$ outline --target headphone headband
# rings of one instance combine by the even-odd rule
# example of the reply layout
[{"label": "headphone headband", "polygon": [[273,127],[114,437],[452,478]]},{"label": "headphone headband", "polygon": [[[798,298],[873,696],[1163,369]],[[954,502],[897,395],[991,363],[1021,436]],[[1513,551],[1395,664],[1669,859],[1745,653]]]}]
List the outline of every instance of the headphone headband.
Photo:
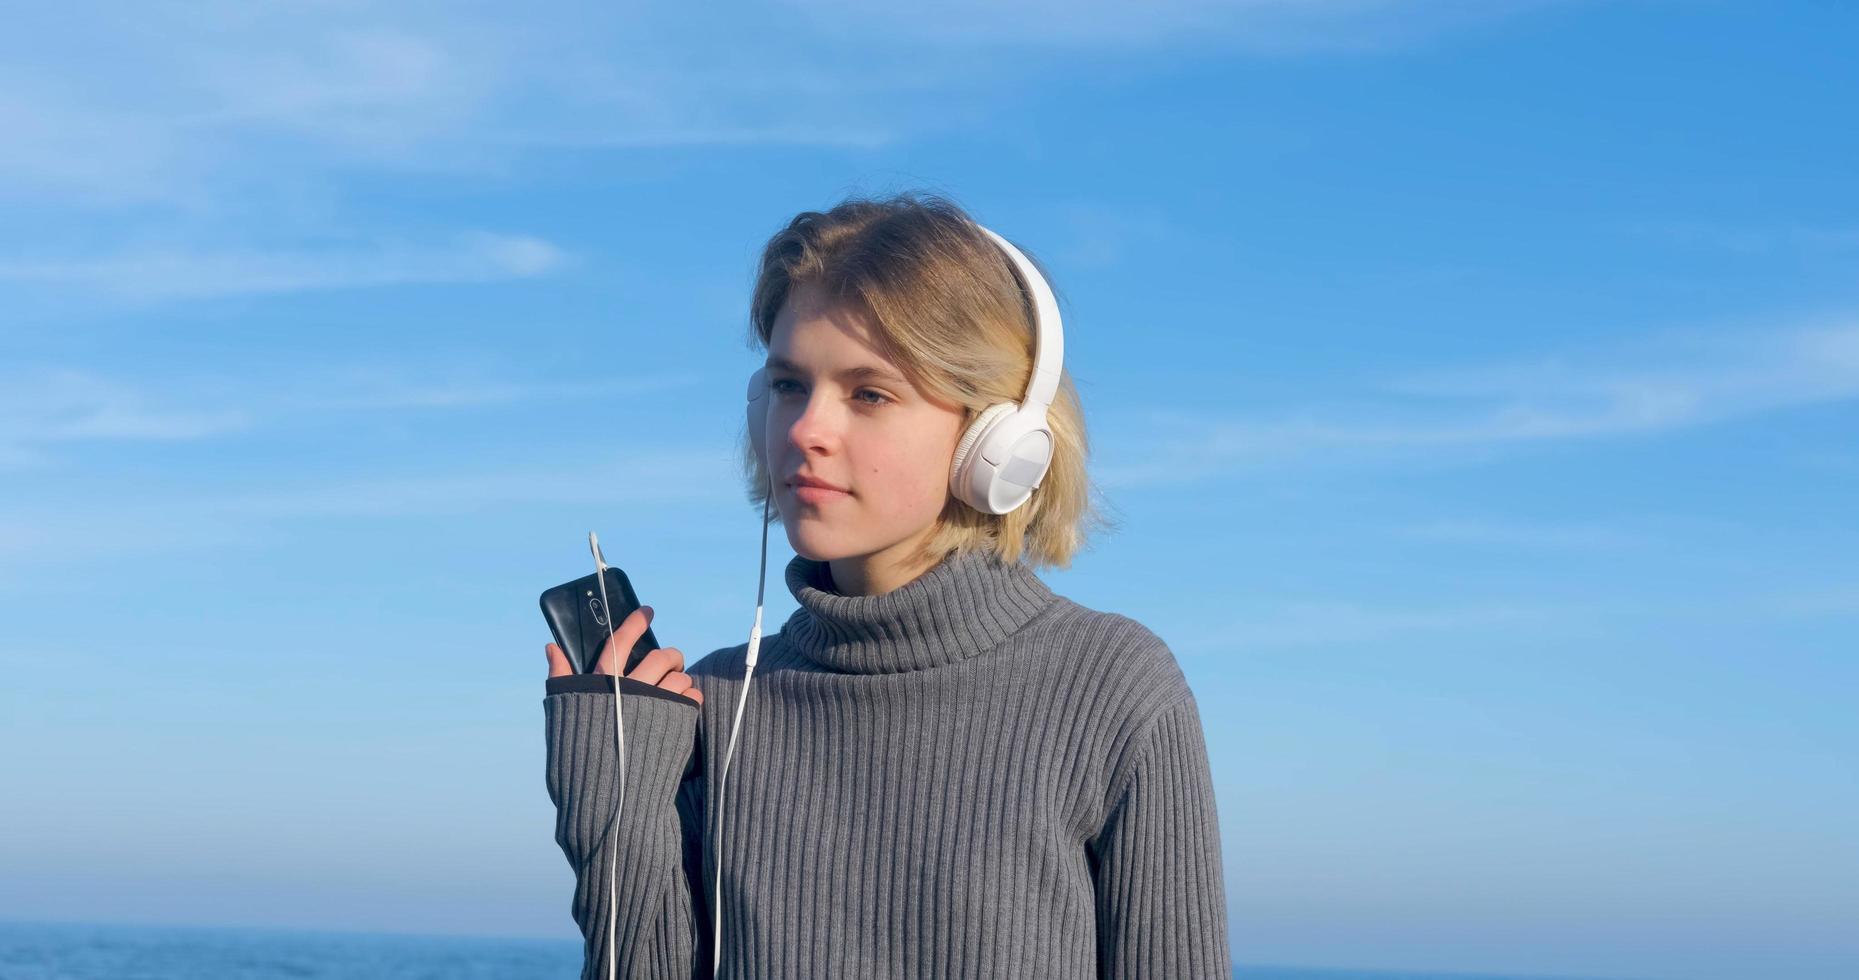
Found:
[{"label": "headphone headband", "polygon": [[1045,278],[1028,258],[1006,239],[990,229],[977,224],[978,228],[999,246],[1018,272],[1019,278],[1034,298],[1035,353],[1033,369],[1026,392],[1021,401],[1022,410],[1038,405],[1042,415],[1056,396],[1062,370],[1063,352],[1063,334],[1056,296]]}]

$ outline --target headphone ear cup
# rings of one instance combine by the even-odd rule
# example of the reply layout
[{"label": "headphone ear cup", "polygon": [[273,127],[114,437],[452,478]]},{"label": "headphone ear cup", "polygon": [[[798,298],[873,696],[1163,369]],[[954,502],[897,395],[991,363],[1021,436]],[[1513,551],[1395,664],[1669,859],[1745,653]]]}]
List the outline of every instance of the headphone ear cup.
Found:
[{"label": "headphone ear cup", "polygon": [[756,460],[768,474],[771,481],[774,477],[768,466],[766,447],[766,419],[770,400],[767,373],[764,368],[756,370],[750,377],[747,392],[746,424],[749,437]]},{"label": "headphone ear cup", "polygon": [[975,466],[986,462],[979,457],[979,447],[998,420],[1012,414],[1018,407],[1012,403],[998,403],[989,407],[973,420],[960,441],[952,458],[951,471],[951,489],[955,496],[977,510],[986,511],[985,501],[977,504],[970,491],[972,480],[970,472]]}]

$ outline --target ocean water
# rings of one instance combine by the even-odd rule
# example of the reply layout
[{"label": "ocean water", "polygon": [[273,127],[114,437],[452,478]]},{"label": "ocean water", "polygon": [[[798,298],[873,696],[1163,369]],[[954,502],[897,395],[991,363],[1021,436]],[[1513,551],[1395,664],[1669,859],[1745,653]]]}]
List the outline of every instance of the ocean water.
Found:
[{"label": "ocean water", "polygon": [[[582,945],[576,940],[504,939],[220,928],[0,922],[0,980],[575,980],[579,975]],[[1235,969],[1234,980],[1554,980],[1522,974],[1429,973],[1244,966]]]},{"label": "ocean water", "polygon": [[0,980],[574,980],[580,973],[581,944],[573,940],[498,939],[249,929],[0,922]]}]

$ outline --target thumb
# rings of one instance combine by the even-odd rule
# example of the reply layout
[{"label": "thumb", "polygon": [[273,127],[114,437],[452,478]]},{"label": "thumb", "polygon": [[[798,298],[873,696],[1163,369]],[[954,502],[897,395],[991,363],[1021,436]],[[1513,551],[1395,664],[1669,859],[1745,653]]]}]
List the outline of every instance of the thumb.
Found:
[{"label": "thumb", "polygon": [[548,663],[548,677],[554,677],[568,675],[573,673],[572,667],[562,650],[555,643],[551,642],[545,645],[545,653]]}]

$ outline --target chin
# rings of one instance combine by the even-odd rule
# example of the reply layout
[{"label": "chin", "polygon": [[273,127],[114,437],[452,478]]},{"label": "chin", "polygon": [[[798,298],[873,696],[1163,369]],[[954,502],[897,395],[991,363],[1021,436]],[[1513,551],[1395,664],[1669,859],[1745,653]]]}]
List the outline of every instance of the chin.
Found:
[{"label": "chin", "polygon": [[839,540],[836,535],[817,527],[795,526],[784,522],[790,546],[797,555],[812,561],[825,562],[864,554],[863,550]]}]

